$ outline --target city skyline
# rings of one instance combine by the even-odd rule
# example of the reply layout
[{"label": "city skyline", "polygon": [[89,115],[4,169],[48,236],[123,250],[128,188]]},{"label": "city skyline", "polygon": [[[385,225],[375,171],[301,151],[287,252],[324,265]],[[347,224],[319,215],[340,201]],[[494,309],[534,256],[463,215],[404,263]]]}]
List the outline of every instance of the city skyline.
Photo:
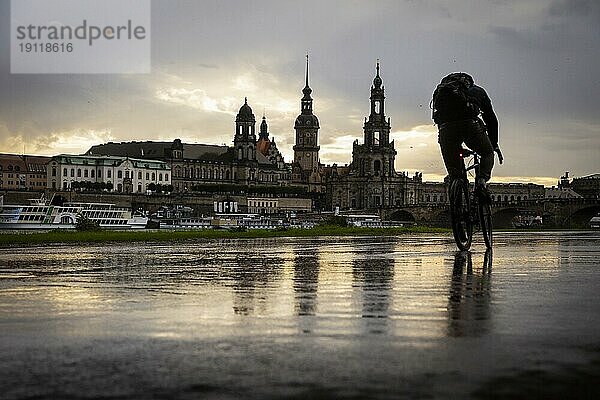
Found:
[{"label": "city skyline", "polygon": [[9,1],[0,1],[0,48],[4,55],[0,64],[0,152],[51,155],[62,153],[83,153],[93,145],[113,141],[181,139],[186,142],[231,145],[235,126],[234,118],[245,96],[257,117],[266,114],[270,130],[287,162],[293,161],[294,120],[299,111],[304,79],[304,53],[311,54],[311,81],[315,112],[321,123],[319,138],[321,163],[350,163],[353,140],[362,140],[363,118],[368,115],[369,90],[375,71],[375,60],[381,58],[381,74],[386,90],[387,109],[398,154],[396,164],[397,171],[422,171],[426,180],[441,180],[445,173],[430,115],[429,101],[436,84],[448,71],[465,70],[487,89],[500,119],[500,144],[506,157],[506,165],[495,167],[492,182],[533,182],[551,186],[568,169],[574,177],[599,172],[600,120],[595,111],[600,82],[594,75],[600,60],[595,49],[600,29],[595,23],[600,15],[600,5],[592,1],[464,2],[450,9],[437,1],[367,3],[363,2],[305,2],[306,12],[277,2],[235,3],[205,2],[201,4],[152,2],[152,73],[139,75],[10,75],[8,48],[10,22]]}]

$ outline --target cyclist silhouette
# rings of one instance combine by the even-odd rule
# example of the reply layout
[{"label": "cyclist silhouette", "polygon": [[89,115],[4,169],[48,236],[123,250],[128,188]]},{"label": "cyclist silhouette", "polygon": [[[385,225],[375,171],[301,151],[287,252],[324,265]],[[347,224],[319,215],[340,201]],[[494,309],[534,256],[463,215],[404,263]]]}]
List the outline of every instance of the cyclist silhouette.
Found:
[{"label": "cyclist silhouette", "polygon": [[489,201],[490,196],[485,183],[491,178],[491,174],[494,164],[494,151],[498,156],[501,165],[503,161],[503,156],[498,145],[498,120],[494,111],[489,97],[484,89],[474,84],[473,78],[468,74],[461,72],[455,72],[444,77],[434,92],[432,103],[432,116],[434,121],[438,126],[438,141],[447,172],[451,180],[462,176],[462,168],[460,156],[463,142],[469,148],[475,151],[481,156],[479,173],[476,179],[476,187],[483,198]]}]

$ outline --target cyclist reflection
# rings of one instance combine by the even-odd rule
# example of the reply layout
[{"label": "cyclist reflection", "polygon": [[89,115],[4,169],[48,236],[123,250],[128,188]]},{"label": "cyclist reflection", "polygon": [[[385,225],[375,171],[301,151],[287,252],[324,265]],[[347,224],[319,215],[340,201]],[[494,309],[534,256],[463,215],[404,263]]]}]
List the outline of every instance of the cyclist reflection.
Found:
[{"label": "cyclist reflection", "polygon": [[[489,329],[491,291],[492,250],[488,249],[483,258],[483,265],[480,273],[473,273],[472,254],[468,251],[460,251],[455,254],[450,289],[448,307],[448,336],[456,337],[469,336],[480,336],[486,333]],[[464,272],[466,266],[466,274]]]}]

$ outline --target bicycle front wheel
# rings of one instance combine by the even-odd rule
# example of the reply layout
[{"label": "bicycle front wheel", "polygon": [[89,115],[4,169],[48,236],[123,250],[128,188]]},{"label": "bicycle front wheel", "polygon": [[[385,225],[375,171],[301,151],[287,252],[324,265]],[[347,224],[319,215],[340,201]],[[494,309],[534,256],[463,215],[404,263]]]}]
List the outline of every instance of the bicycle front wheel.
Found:
[{"label": "bicycle front wheel", "polygon": [[470,248],[472,240],[473,226],[470,213],[470,204],[468,187],[468,183],[463,179],[455,179],[452,183],[450,189],[450,213],[452,229],[455,241],[460,250],[467,250]]},{"label": "bicycle front wheel", "polygon": [[492,248],[492,221],[491,208],[490,204],[486,203],[482,204],[479,201],[478,209],[480,224],[485,243],[487,248],[490,249]]}]

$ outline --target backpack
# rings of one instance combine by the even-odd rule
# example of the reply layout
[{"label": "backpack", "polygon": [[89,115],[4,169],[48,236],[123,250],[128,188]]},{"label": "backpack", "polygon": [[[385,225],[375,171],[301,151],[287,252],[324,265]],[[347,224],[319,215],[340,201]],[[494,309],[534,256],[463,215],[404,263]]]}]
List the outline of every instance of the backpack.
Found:
[{"label": "backpack", "polygon": [[455,73],[444,77],[433,93],[432,104],[432,117],[436,124],[446,123],[445,122],[476,118],[479,114],[479,108],[469,94],[469,84],[463,76],[463,74]]}]

